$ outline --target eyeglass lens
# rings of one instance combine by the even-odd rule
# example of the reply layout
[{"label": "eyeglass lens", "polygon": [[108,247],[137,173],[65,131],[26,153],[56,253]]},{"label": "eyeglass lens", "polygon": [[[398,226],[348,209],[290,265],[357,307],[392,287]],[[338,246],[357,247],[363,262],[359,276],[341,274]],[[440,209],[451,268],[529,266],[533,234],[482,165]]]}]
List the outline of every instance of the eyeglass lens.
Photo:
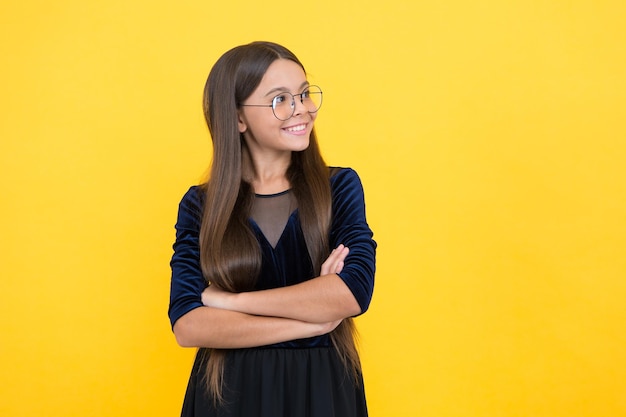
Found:
[{"label": "eyeglass lens", "polygon": [[320,88],[316,86],[309,86],[306,90],[301,93],[294,96],[290,93],[286,92],[275,97],[272,102],[272,107],[275,117],[281,120],[287,120],[293,116],[296,107],[295,100],[300,100],[310,114],[319,110],[322,102],[322,92]]}]

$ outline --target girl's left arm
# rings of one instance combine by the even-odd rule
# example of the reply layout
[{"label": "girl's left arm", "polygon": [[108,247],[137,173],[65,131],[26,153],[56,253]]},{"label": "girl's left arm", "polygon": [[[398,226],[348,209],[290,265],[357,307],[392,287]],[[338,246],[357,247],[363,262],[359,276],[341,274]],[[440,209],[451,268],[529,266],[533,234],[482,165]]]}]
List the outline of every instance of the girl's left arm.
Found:
[{"label": "girl's left arm", "polygon": [[232,310],[255,315],[282,317],[311,322],[327,322],[361,314],[367,310],[373,293],[376,244],[372,238],[373,234],[366,222],[363,189],[359,178],[354,170],[342,169],[331,181],[333,196],[333,220],[330,239],[332,247],[336,247],[323,265],[320,276],[295,285],[272,289],[234,294],[225,292],[210,286],[203,294],[203,303],[208,306]]}]

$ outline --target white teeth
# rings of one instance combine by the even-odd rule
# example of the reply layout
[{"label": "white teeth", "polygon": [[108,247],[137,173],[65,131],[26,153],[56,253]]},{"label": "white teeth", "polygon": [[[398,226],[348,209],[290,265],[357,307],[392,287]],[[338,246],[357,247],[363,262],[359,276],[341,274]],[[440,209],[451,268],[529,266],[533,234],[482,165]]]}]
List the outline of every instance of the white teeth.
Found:
[{"label": "white teeth", "polygon": [[306,125],[299,125],[291,127],[285,129],[288,131],[293,132],[297,132],[302,131],[306,129]]}]

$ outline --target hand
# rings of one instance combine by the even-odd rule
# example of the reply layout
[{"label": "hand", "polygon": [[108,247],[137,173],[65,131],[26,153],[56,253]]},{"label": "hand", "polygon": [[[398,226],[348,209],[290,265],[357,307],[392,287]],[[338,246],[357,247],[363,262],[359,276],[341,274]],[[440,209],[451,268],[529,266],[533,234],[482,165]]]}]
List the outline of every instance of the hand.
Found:
[{"label": "hand", "polygon": [[219,288],[215,285],[210,285],[202,292],[202,302],[205,306],[224,309],[227,309],[228,301],[233,294],[223,290]]},{"label": "hand", "polygon": [[348,254],[349,249],[342,244],[333,250],[329,256],[324,262],[321,267],[321,276],[331,274],[335,274],[340,273],[344,265],[344,261]]}]

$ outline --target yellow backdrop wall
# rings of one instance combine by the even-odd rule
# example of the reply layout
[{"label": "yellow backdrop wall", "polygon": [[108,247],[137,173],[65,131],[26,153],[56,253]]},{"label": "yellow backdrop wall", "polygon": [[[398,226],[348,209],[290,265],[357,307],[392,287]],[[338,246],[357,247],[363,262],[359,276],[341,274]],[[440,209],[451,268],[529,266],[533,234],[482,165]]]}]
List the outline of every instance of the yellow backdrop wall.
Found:
[{"label": "yellow backdrop wall", "polygon": [[626,196],[626,76],[626,4],[621,1],[417,1],[292,3],[130,0],[2,2],[0,17],[0,145],[1,189],[0,416],[177,416],[194,352],[177,347],[168,325],[169,260],[178,201],[189,185],[199,182],[209,162],[210,146],[199,103],[205,77],[218,56],[231,46],[263,38],[283,43],[298,54],[326,96],[317,129],[329,164],[355,167],[365,183],[369,219],[379,245],[377,287],[370,311],[358,320],[371,416],[469,417],[474,416],[626,416]]}]

